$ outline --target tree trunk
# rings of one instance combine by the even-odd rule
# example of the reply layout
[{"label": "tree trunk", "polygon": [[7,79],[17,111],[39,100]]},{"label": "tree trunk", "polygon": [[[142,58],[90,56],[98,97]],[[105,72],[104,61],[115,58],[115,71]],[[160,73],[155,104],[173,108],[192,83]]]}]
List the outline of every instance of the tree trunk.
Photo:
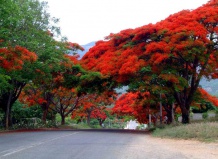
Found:
[{"label": "tree trunk", "polygon": [[187,124],[190,123],[189,112],[187,113],[182,113],[182,122],[183,124]]},{"label": "tree trunk", "polygon": [[[180,93],[175,93],[174,96],[181,110],[182,116],[182,122],[183,124],[187,124],[190,123],[189,114],[190,106],[193,96],[194,95],[190,95],[190,97],[185,96],[187,94],[185,93],[184,93],[185,95],[179,94]],[[194,93],[194,90],[192,90],[192,93]]]},{"label": "tree trunk", "polygon": [[167,116],[166,114],[167,118],[166,123],[169,124],[173,123],[172,122],[172,112],[170,111],[165,111],[167,112]]},{"label": "tree trunk", "polygon": [[166,112],[166,116],[164,118],[164,123],[169,124],[171,124],[173,120],[173,115],[172,117],[173,113],[172,114],[173,110],[173,104],[171,104],[165,103],[167,104],[163,104],[164,109]]},{"label": "tree trunk", "polygon": [[88,126],[90,126],[90,122],[91,118],[89,114],[87,117],[87,122]]},{"label": "tree trunk", "polygon": [[43,124],[46,124],[46,119],[48,111],[49,110],[43,107],[41,108],[43,109],[42,120]]},{"label": "tree trunk", "polygon": [[41,107],[43,111],[42,120],[43,123],[46,124],[46,120],[48,112],[48,111],[51,101],[52,96],[51,93],[47,92],[46,94],[45,92],[44,99],[48,102],[43,102],[45,103],[41,104]]},{"label": "tree trunk", "polygon": [[6,116],[5,114],[6,120],[6,122],[5,127],[7,131],[9,128],[10,125],[11,127],[11,104],[12,94],[12,90],[10,90],[10,92],[7,103]]},{"label": "tree trunk", "polygon": [[65,116],[63,115],[61,115],[61,125],[65,125]]},{"label": "tree trunk", "polygon": [[189,109],[190,109],[189,106],[186,106],[186,108],[183,104],[182,106],[180,106],[182,113],[182,122],[183,124],[187,124],[191,122],[190,121],[189,114],[190,116]]},{"label": "tree trunk", "polygon": [[[160,124],[164,123],[163,122],[163,118],[162,115],[163,117],[162,113],[162,109],[163,105],[162,107],[162,102],[160,101]],[[160,96],[160,100],[163,99],[161,97],[161,93]]]},{"label": "tree trunk", "polygon": [[102,124],[104,123],[100,120],[99,119],[99,124],[102,128],[103,127]]},{"label": "tree trunk", "polygon": [[56,122],[56,115],[52,110],[51,115],[52,122]]},{"label": "tree trunk", "polygon": [[87,122],[88,126],[90,126],[91,116],[92,109],[89,109],[85,112],[87,112]]}]

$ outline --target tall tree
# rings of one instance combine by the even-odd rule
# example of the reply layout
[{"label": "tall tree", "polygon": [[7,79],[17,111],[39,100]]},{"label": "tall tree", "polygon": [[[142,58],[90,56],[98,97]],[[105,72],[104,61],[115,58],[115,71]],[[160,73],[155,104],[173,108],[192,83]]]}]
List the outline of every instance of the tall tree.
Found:
[{"label": "tall tree", "polygon": [[[3,110],[6,110],[7,104],[10,99],[10,109],[15,101],[20,96],[15,92],[20,92],[26,84],[33,79],[37,77],[36,70],[40,70],[47,71],[47,76],[51,76],[49,73],[52,72],[50,66],[53,65],[57,65],[56,68],[52,67],[54,69],[58,69],[57,63],[63,58],[62,43],[56,42],[52,36],[58,36],[60,32],[59,31],[59,27],[56,26],[57,19],[50,17],[46,10],[47,6],[43,1],[42,3],[37,0],[1,0],[0,11],[1,18],[0,29],[0,39],[2,39],[0,46],[2,48],[8,48],[6,47],[16,48],[16,46],[20,46],[25,48],[30,51],[36,53],[39,59],[33,64],[27,66],[19,72],[19,76],[11,74],[5,74],[1,71],[3,79],[2,82],[5,82],[10,86],[6,89],[2,89],[0,97],[0,105]],[[8,125],[11,125],[10,121]]]},{"label": "tall tree", "polygon": [[[101,71],[102,74],[110,76],[117,82],[127,86],[130,83],[136,82],[138,79],[137,75],[146,83],[153,86],[154,89],[157,85],[160,88],[167,87],[167,93],[174,97],[174,99],[181,109],[182,113],[182,123],[189,123],[189,116],[190,106],[194,99],[194,95],[196,92],[200,81],[203,76],[207,78],[217,78],[217,58],[218,38],[217,34],[218,28],[218,22],[217,15],[218,13],[217,0],[210,0],[207,4],[192,11],[185,10],[170,16],[164,20],[154,24],[150,24],[134,29],[128,29],[116,34],[112,34],[107,37],[107,41],[103,41],[97,42],[95,46],[82,58],[82,60],[87,68],[97,71]],[[142,73],[139,72],[148,68],[151,72],[146,71]],[[141,86],[140,90],[148,88]]]},{"label": "tall tree", "polygon": [[[42,108],[44,113],[42,119],[45,123],[46,119],[46,115],[50,109],[51,110],[60,114],[62,119],[62,124],[65,124],[65,118],[70,114],[77,109],[81,99],[83,99],[87,94],[100,91],[106,88],[104,84],[105,80],[100,73],[96,72],[92,72],[84,70],[79,64],[79,62],[77,59],[77,55],[65,55],[65,60],[61,61],[59,65],[62,69],[52,72],[52,78],[38,78],[33,80],[32,83],[27,86],[24,90],[24,96],[20,99],[24,102],[29,103],[29,105],[39,104]],[[74,51],[79,47],[71,42],[70,45]],[[45,72],[39,70],[39,74],[42,74],[42,76],[47,75]]]},{"label": "tall tree", "polygon": [[29,82],[27,81],[31,79],[31,75],[33,74],[32,70],[29,70],[30,65],[34,63],[37,59],[37,58],[36,54],[22,47],[18,46],[14,47],[16,48],[9,47],[5,48],[0,48],[0,65],[4,71],[4,76],[5,74],[8,78],[9,77],[7,82],[7,88],[3,89],[0,94],[0,104],[4,104],[6,105],[1,105],[3,110],[5,113],[5,125],[8,130],[9,124],[10,126],[10,121],[11,105],[16,101],[20,94],[23,87],[24,87],[24,83]]}]

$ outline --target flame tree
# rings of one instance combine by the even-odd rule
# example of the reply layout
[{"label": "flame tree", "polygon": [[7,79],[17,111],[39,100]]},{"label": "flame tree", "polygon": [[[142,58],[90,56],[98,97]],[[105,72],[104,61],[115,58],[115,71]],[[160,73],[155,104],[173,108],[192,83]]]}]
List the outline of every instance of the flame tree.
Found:
[{"label": "flame tree", "polygon": [[[87,94],[91,94],[94,92],[100,92],[107,88],[107,78],[104,78],[101,74],[97,72],[93,72],[83,69],[79,63],[77,55],[70,55],[65,54],[63,60],[59,64],[61,69],[55,70],[51,73],[51,77],[49,77],[47,73],[42,70],[38,70],[39,76],[42,78],[37,78],[33,80],[26,86],[20,99],[24,103],[26,103],[31,106],[36,104],[40,105],[43,110],[43,114],[42,119],[45,124],[47,113],[50,111],[60,114],[62,120],[61,124],[64,125],[65,123],[65,118],[70,114],[76,110],[81,100],[87,96]],[[66,43],[67,52],[72,51],[75,53],[79,49],[83,50],[83,48],[75,43]],[[56,66],[50,66],[51,68]]]},{"label": "flame tree", "polygon": [[206,4],[192,11],[186,10],[176,13],[161,21],[155,24],[150,24],[134,29],[128,29],[116,34],[110,34],[106,39],[106,41],[99,41],[82,59],[85,66],[89,69],[99,71],[103,74],[109,76],[115,81],[124,85],[134,84],[137,83],[137,87],[133,88],[143,92],[149,91],[152,94],[157,94],[156,100],[160,101],[160,93],[174,98],[171,102],[175,101],[179,106],[181,110],[183,123],[189,123],[189,117],[190,105],[194,100],[194,96],[199,86],[200,80],[204,77],[209,79],[213,78],[217,78],[217,69],[218,63],[217,58],[218,38],[217,34],[218,30],[218,0],[211,0]]},{"label": "flame tree", "polygon": [[[0,29],[0,36],[1,42],[0,46],[1,50],[1,56],[8,53],[3,49],[8,49],[9,52],[11,49],[15,49],[20,46],[23,50],[18,53],[16,49],[16,51],[17,55],[13,57],[18,59],[13,62],[24,63],[25,63],[20,71],[13,71],[5,72],[5,69],[1,68],[1,72],[2,82],[8,87],[2,87],[5,89],[1,89],[0,100],[0,107],[6,112],[8,104],[9,102],[9,113],[13,104],[17,99],[24,86],[32,80],[37,77],[37,70],[42,70],[47,72],[47,76],[51,76],[50,74],[53,70],[51,69],[59,69],[57,63],[62,59],[63,55],[63,47],[62,43],[57,42],[52,38],[57,36],[61,34],[57,25],[58,19],[53,18],[46,12],[47,4],[43,2],[39,2],[38,0],[1,0],[0,11],[1,18]],[[28,52],[34,52],[37,56],[37,60],[33,63],[27,65],[26,60],[21,58]],[[14,68],[18,65],[17,64],[13,65],[8,64],[4,66]],[[11,126],[11,120],[9,119],[8,125]],[[57,67],[48,67],[52,65]]]},{"label": "flame tree", "polygon": [[90,127],[90,122],[92,118],[97,119],[99,123],[100,126],[102,126],[103,122],[106,120],[107,116],[106,112],[110,109],[106,106],[111,106],[115,101],[117,95],[115,91],[111,91],[111,90],[109,91],[105,91],[102,93],[94,93],[85,95],[82,99],[80,103],[80,107],[74,112],[72,114],[71,118],[74,119],[78,119],[78,121],[83,119],[86,118],[87,122],[87,123]]},{"label": "flame tree", "polygon": [[5,104],[3,108],[3,110],[5,113],[5,125],[7,129],[8,129],[10,122],[11,107],[14,102],[16,101],[20,94],[22,89],[23,88],[25,84],[30,78],[26,77],[25,76],[26,73],[31,74],[33,72],[28,70],[29,66],[33,64],[37,59],[37,57],[35,53],[31,52],[25,48],[18,46],[14,47],[16,48],[9,47],[5,48],[0,48],[0,59],[1,73],[8,77],[8,81],[6,82],[7,86],[5,89],[1,90],[1,101]]}]

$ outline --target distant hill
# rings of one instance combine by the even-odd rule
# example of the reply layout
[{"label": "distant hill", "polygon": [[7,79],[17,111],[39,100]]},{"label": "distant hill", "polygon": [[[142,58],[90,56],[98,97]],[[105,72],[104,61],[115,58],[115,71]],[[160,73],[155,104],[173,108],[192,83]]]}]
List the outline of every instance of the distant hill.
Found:
[{"label": "distant hill", "polygon": [[84,49],[84,51],[80,51],[79,49],[78,53],[80,56],[80,60],[84,55],[85,53],[89,51],[90,48],[94,46],[96,42],[94,41],[87,44],[83,45],[81,45]]}]

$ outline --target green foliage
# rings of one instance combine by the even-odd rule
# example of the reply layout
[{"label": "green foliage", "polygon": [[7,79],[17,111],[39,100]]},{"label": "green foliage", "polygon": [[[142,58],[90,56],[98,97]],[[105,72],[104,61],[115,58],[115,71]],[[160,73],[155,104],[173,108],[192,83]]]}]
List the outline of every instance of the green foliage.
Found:
[{"label": "green foliage", "polygon": [[42,48],[39,50],[36,49],[42,47],[44,41],[44,48],[48,41],[48,36],[47,31],[50,30],[56,37],[60,33],[59,28],[55,25],[58,21],[57,19],[49,17],[51,16],[46,12],[47,7],[47,3],[42,3],[37,0],[1,0],[0,13],[2,21],[0,24],[0,39],[3,39],[5,43],[9,43],[13,46],[18,45],[25,47],[31,51],[42,51]]},{"label": "green foliage", "polygon": [[[45,123],[47,124],[42,124],[41,123],[42,127],[51,128],[57,127],[57,126],[56,122],[52,120],[49,120]],[[39,123],[39,125],[40,125],[40,124]]]},{"label": "green foliage", "polygon": [[19,121],[25,118],[41,118],[42,114],[42,108],[41,110],[40,106],[36,106],[28,107],[18,101],[16,101],[13,106],[12,109],[12,117],[14,120],[18,122]]},{"label": "green foliage", "polygon": [[[0,70],[0,86],[1,90],[0,91],[0,95],[5,91],[9,89],[10,87],[9,80],[11,79],[10,76],[7,75],[1,72],[1,68]],[[4,71],[3,69],[2,71]]]},{"label": "green foliage", "polygon": [[80,94],[85,93],[92,93],[101,92],[107,87],[103,87],[102,84],[106,82],[107,79],[104,79],[100,73],[98,72],[93,72],[84,70],[80,65],[73,65],[72,70],[68,71],[65,73],[64,74],[64,81],[63,85],[68,88],[72,88],[72,87],[76,88],[78,93]]},{"label": "green foliage", "polygon": [[37,0],[1,0],[0,11],[1,18],[0,25],[0,41],[2,41],[0,44],[0,48],[5,48],[10,47],[21,46],[26,49],[37,54],[38,60],[34,63],[25,63],[22,70],[17,70],[9,72],[5,71],[1,69],[0,72],[1,73],[0,80],[0,86],[2,86],[0,94],[0,105],[5,111],[6,107],[9,97],[10,92],[13,92],[10,109],[19,96],[19,93],[27,83],[32,82],[36,85],[43,82],[51,82],[52,74],[55,72],[60,71],[61,67],[60,64],[64,59],[64,53],[67,52],[65,40],[64,37],[61,42],[57,42],[53,37],[62,38],[60,34],[60,29],[57,25],[58,19],[51,17],[47,10],[47,2],[40,2]]},{"label": "green foliage", "polygon": [[204,112],[202,115],[203,120],[204,119],[207,119],[209,115],[208,116],[208,112]]},{"label": "green foliage", "polygon": [[123,44],[123,48],[133,47],[136,43],[132,41],[127,42],[124,46]]},{"label": "green foliage", "polygon": [[140,71],[140,73],[145,73],[149,72],[150,73],[152,71],[150,66],[146,66],[148,67],[142,67]]},{"label": "green foliage", "polygon": [[39,128],[44,126],[39,118],[24,118],[22,119],[17,123],[13,125],[10,129],[32,129]]},{"label": "green foliage", "polygon": [[200,100],[201,103],[203,103],[199,106],[201,107],[191,107],[192,112],[195,113],[204,113],[208,111],[216,111],[218,108],[214,106],[209,102],[207,102],[203,100],[202,101],[202,97],[201,99],[194,99],[197,100],[195,101]]},{"label": "green foliage", "polygon": [[87,72],[80,66],[82,65],[73,65],[71,69],[72,70],[70,70],[65,73],[64,73],[63,77],[64,75],[64,81],[63,85],[68,88],[76,87],[80,84],[81,80],[81,76],[83,76],[87,74]]},{"label": "green foliage", "polygon": [[101,128],[101,125],[100,127],[99,123],[97,119],[92,119],[91,118],[90,123],[91,128]]},{"label": "green foliage", "polygon": [[[74,122],[71,118],[70,115],[69,117],[65,117],[65,125],[69,125],[73,123]],[[55,116],[55,120],[58,126],[61,122],[61,118],[60,114],[56,114]]]},{"label": "green foliage", "polygon": [[46,10],[47,8],[47,4],[43,2],[42,3],[37,0],[3,0],[0,7],[0,14],[2,20],[0,24],[0,40],[5,40],[0,44],[4,47],[12,46],[13,47],[18,45],[26,48],[30,51],[35,52],[38,56],[38,61],[34,64],[24,66],[23,70],[14,72],[14,77],[11,72],[10,75],[11,79],[17,78],[15,79],[18,81],[26,82],[33,79],[37,77],[35,70],[37,69],[42,70],[46,73],[46,77],[49,77],[49,73],[53,72],[53,70],[57,70],[60,66],[58,63],[63,59],[64,46],[61,42],[56,42],[53,38],[48,32],[48,31],[52,32],[53,36],[60,36],[59,28],[56,24],[58,20],[50,17]]},{"label": "green foliage", "polygon": [[100,92],[104,90],[104,87],[102,85],[105,81],[102,77],[100,73],[96,72],[87,72],[87,74],[86,74],[82,76],[81,75],[80,81],[81,79],[80,87],[81,85],[81,90],[84,92],[92,93],[96,92]]}]

